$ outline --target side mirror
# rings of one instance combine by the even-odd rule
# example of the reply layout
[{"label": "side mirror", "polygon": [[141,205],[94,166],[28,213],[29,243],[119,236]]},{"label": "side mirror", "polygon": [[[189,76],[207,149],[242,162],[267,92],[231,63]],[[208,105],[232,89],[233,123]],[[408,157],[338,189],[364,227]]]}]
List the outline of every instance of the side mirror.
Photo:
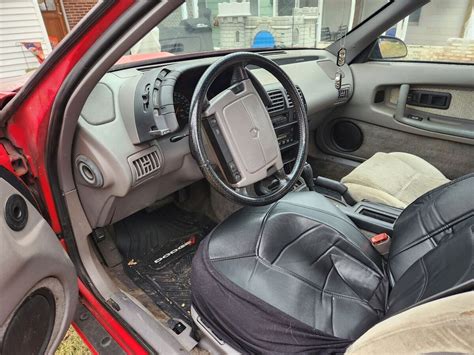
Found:
[{"label": "side mirror", "polygon": [[382,60],[404,58],[407,54],[407,48],[405,43],[400,39],[395,37],[385,36],[380,36],[375,43],[373,47],[369,56],[369,60]]}]

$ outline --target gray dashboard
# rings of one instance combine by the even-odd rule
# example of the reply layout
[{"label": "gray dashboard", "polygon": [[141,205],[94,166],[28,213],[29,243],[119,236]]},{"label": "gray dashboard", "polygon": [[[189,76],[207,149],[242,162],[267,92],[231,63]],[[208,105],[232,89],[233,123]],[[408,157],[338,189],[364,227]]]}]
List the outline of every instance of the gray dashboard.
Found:
[{"label": "gray dashboard", "polygon": [[[120,220],[144,208],[203,177],[190,152],[186,124],[186,105],[190,100],[198,79],[215,58],[207,58],[174,62],[152,66],[111,71],[102,78],[91,93],[82,111],[75,137],[73,158],[75,179],[82,204],[92,227],[104,226]],[[264,53],[270,58],[280,64],[298,87],[304,98],[307,107],[308,119],[316,127],[332,109],[348,101],[352,95],[353,85],[351,72],[347,65],[340,68],[343,76],[343,87],[339,90],[335,89],[334,79],[337,68],[334,56],[325,50],[289,50]],[[273,94],[281,91],[279,84],[271,74],[259,68],[249,68],[265,89]],[[166,83],[166,88],[161,87],[163,94],[153,102],[153,87],[158,85],[155,80],[161,73],[174,73]],[[139,135],[140,126],[144,121],[149,125],[154,120],[157,131],[150,135]],[[213,89],[216,93],[227,88],[230,78],[224,73]],[[143,105],[146,100],[152,108],[147,118],[141,118]],[[286,106],[291,105],[286,95],[282,94]],[[145,98],[144,91],[147,84],[150,97]],[[275,111],[275,106],[268,109]]]}]

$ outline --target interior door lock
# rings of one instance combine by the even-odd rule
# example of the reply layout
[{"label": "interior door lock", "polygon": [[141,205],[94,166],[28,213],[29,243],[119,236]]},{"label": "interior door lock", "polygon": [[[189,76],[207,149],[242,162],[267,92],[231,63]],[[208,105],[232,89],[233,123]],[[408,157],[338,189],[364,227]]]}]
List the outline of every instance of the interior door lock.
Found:
[{"label": "interior door lock", "polygon": [[336,71],[335,78],[335,86],[338,91],[341,88],[342,84],[342,73],[338,71],[337,73]]},{"label": "interior door lock", "polygon": [[423,120],[423,117],[417,115],[409,114],[408,113],[407,117],[414,120],[421,121]]}]

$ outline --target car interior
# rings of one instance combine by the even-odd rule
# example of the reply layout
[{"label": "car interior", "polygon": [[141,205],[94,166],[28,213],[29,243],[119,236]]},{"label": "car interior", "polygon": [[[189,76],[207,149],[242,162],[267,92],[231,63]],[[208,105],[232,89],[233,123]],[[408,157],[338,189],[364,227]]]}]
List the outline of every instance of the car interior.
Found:
[{"label": "car interior", "polygon": [[[61,181],[80,258],[98,293],[153,348],[207,351],[213,353],[245,353],[343,351],[360,338],[349,351],[364,353],[382,330],[396,333],[397,323],[407,324],[450,308],[449,298],[459,307],[473,302],[464,292],[472,289],[472,247],[474,235],[474,148],[473,65],[463,65],[370,59],[381,33],[390,25],[387,19],[375,16],[346,35],[345,46],[351,49],[342,60],[339,40],[325,49],[275,49],[173,59],[113,66],[87,92],[75,128],[63,129],[60,145],[69,142],[71,155],[58,160],[63,167]],[[419,3],[401,9],[391,4],[382,10],[411,12]],[[446,306],[434,307],[435,302],[446,302]],[[461,328],[460,339],[467,333]]]}]

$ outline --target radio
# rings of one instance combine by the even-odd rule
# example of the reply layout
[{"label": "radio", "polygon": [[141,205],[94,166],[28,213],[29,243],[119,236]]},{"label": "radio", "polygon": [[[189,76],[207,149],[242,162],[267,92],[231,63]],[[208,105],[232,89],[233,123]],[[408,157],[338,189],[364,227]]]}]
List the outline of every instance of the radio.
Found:
[{"label": "radio", "polygon": [[293,106],[287,107],[282,102],[282,107],[278,110],[269,111],[271,121],[275,131],[285,170],[288,174],[291,170],[295,159],[298,152],[298,123],[295,119],[294,113],[292,109]]},{"label": "radio", "polygon": [[271,120],[274,127],[282,126],[283,125],[289,122],[289,118],[288,115],[278,115],[280,116],[271,117]]},{"label": "radio", "polygon": [[277,137],[278,143],[280,147],[284,146],[295,141],[294,134],[294,127],[289,127],[284,130],[284,131],[277,133]]}]

